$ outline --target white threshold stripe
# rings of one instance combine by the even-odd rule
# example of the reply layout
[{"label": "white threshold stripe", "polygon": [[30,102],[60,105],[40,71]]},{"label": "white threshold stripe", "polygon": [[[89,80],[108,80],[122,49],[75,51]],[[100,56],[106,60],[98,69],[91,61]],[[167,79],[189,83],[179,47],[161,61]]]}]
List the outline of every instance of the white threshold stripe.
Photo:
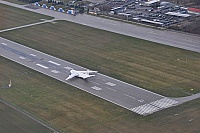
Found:
[{"label": "white threshold stripe", "polygon": [[48,61],[48,62],[59,66],[60,64],[57,63],[52,61]]},{"label": "white threshold stripe", "polygon": [[48,69],[48,67],[40,64],[36,64],[36,65],[46,69]]}]

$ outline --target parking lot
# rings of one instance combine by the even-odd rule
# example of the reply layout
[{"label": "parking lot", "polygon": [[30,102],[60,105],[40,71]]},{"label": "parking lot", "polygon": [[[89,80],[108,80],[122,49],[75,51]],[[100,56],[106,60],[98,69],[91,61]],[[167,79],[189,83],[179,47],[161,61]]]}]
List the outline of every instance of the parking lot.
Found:
[{"label": "parking lot", "polygon": [[89,8],[91,13],[95,12],[95,14],[105,15],[114,17],[122,19],[129,21],[133,21],[152,25],[160,27],[168,27],[175,24],[178,24],[184,21],[190,20],[190,19],[199,16],[195,14],[189,14],[187,9],[186,7],[182,7],[178,5],[172,3],[166,2],[162,2],[155,0],[148,2],[145,0],[130,0],[126,1],[116,0],[112,0],[110,1],[106,1],[99,3],[98,2]]}]

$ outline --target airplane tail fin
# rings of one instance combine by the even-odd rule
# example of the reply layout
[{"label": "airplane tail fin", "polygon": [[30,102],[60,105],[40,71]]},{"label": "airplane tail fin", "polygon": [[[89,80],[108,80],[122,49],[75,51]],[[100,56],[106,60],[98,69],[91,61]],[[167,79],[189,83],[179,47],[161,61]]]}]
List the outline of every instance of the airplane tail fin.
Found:
[{"label": "airplane tail fin", "polygon": [[98,73],[98,71],[95,71],[87,70],[87,74],[94,73]]},{"label": "airplane tail fin", "polygon": [[87,76],[81,77],[81,78],[85,79],[88,78],[96,76],[94,75],[89,75]]}]

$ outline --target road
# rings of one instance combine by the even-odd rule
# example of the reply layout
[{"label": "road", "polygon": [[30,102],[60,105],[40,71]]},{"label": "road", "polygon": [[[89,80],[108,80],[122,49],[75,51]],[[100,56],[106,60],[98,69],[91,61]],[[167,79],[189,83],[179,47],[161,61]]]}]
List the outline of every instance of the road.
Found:
[{"label": "road", "polygon": [[86,68],[81,67],[66,61],[57,58],[19,44],[0,37],[0,56],[2,56],[13,61],[30,68],[49,76],[68,84],[87,92],[103,99],[127,109],[132,111],[141,115],[147,115],[166,108],[180,104],[178,101],[143,89],[132,85],[107,76],[103,75],[99,73],[95,74],[97,76],[85,80],[78,78],[74,78],[70,80],[66,81],[66,79],[70,73],[69,70],[73,69],[78,70],[86,70]]},{"label": "road", "polygon": [[140,26],[135,25],[122,22],[98,17],[85,14],[73,16],[65,13],[61,13],[56,11],[51,10],[42,8],[31,8],[31,6],[23,5],[19,5],[0,0],[0,4],[1,3],[9,5],[26,10],[54,17],[56,21],[57,20],[64,20],[84,25],[113,32],[129,36],[138,38],[155,42],[167,45],[184,49],[197,52],[200,52],[200,37],[199,35],[187,34],[185,33],[168,30],[164,30],[154,29],[146,27]]}]

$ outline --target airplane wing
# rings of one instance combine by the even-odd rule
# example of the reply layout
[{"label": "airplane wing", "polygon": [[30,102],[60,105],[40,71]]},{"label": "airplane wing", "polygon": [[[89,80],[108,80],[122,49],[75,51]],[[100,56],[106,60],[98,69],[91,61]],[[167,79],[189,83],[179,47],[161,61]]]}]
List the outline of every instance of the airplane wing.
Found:
[{"label": "airplane wing", "polygon": [[88,73],[97,73],[99,71],[93,71],[87,70]]},{"label": "airplane wing", "polygon": [[88,74],[93,73],[98,73],[98,71],[94,71],[89,70],[85,71],[78,71],[76,72]]},{"label": "airplane wing", "polygon": [[72,73],[73,74],[70,74],[68,78],[65,79],[67,80],[72,79],[74,77],[78,75],[76,73]]},{"label": "airplane wing", "polygon": [[91,71],[89,70],[85,71],[81,71],[71,70],[70,73],[71,73],[68,78],[65,79],[68,80],[76,76],[84,79],[95,76],[96,75],[90,75],[90,73],[97,73],[97,71]]},{"label": "airplane wing", "polygon": [[80,77],[84,79],[95,76],[95,75],[81,74],[83,73],[79,74],[79,78]]}]

